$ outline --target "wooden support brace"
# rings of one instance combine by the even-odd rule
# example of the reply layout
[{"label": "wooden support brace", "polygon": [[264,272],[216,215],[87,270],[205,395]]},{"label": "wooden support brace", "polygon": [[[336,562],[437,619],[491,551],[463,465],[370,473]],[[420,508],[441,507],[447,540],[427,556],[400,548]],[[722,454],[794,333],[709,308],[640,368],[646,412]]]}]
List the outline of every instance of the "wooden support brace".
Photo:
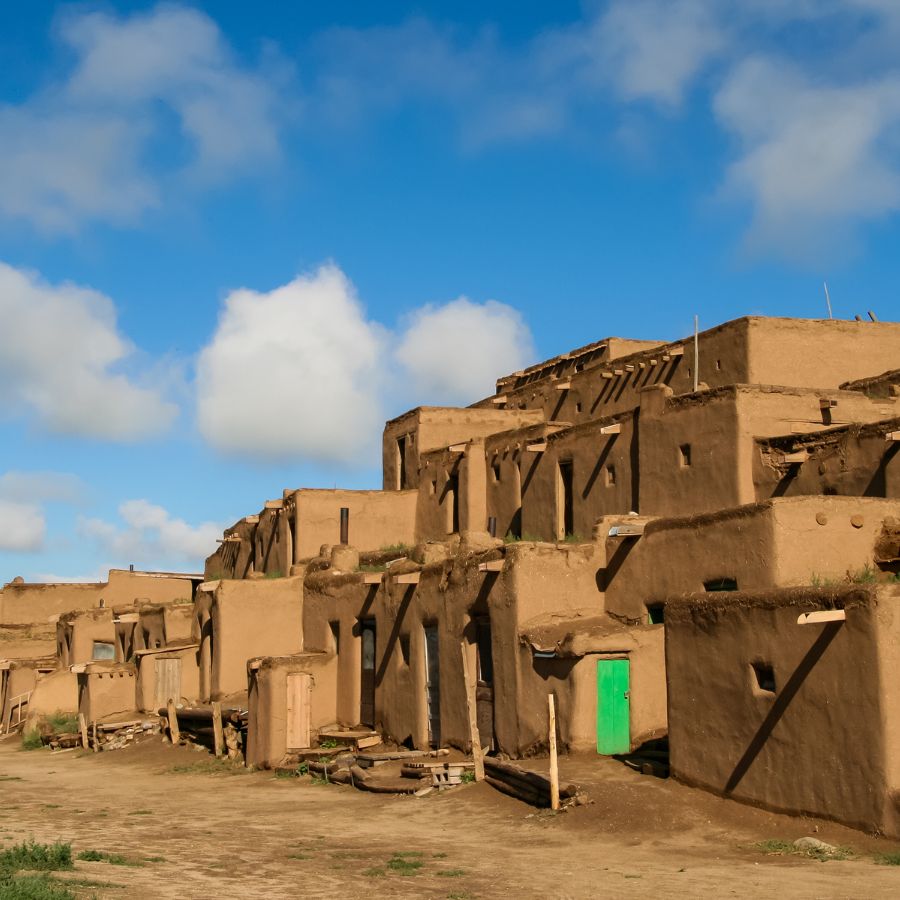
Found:
[{"label": "wooden support brace", "polygon": [[544,452],[547,448],[547,442],[536,442],[538,443],[529,444],[525,449],[530,452]]},{"label": "wooden support brace", "polygon": [[630,364],[629,364],[624,367],[627,372],[631,372],[635,371],[635,366]]},{"label": "wooden support brace", "polygon": [[561,391],[566,391],[570,390],[571,386],[571,381],[566,381],[560,382],[555,385],[555,389]]},{"label": "wooden support brace", "polygon": [[214,741],[214,751],[216,757],[222,757],[225,748],[222,718],[221,703],[215,700],[212,704],[212,717]]},{"label": "wooden support brace", "polygon": [[895,432],[890,432],[885,435],[885,440],[890,441],[900,441],[900,431],[893,431]]},{"label": "wooden support brace", "polygon": [[608,434],[617,434],[621,433],[621,422],[601,427],[600,433],[605,435]]},{"label": "wooden support brace", "polygon": [[640,362],[638,365],[641,370],[645,369],[647,367],[647,363],[645,362]]},{"label": "wooden support brace", "polygon": [[455,453],[464,452],[469,444],[466,443],[459,443],[448,446],[449,451]]},{"label": "wooden support brace", "polygon": [[684,355],[684,349],[683,345],[678,347],[672,347],[668,352],[669,357],[680,357]]},{"label": "wooden support brace", "polygon": [[800,625],[840,621],[846,621],[846,614],[845,610],[823,610],[799,615],[796,623]]},{"label": "wooden support brace", "polygon": [[502,571],[504,564],[504,559],[498,559],[496,560],[492,560],[479,564],[478,570],[482,572],[498,572]]},{"label": "wooden support brace", "polygon": [[170,739],[173,745],[177,745],[180,739],[180,733],[177,718],[177,714],[174,701],[170,698],[167,702],[167,715]]},{"label": "wooden support brace", "polygon": [[615,369],[614,371],[613,369],[613,374],[618,377],[618,376],[622,376],[624,374],[624,370],[622,369]]},{"label": "wooden support brace", "polygon": [[650,359],[648,362],[650,366],[654,366],[658,365],[658,360],[656,359]]},{"label": "wooden support brace", "polygon": [[462,642],[461,647],[463,676],[465,684],[467,712],[475,774],[475,781],[483,781],[485,776],[484,761],[477,721],[477,709],[474,682],[470,679],[469,672],[468,654],[466,644]]},{"label": "wooden support brace", "polygon": [[496,405],[503,405],[507,403],[507,399],[506,395],[501,395],[492,398],[491,402]]},{"label": "wooden support brace", "polygon": [[808,452],[804,450],[791,453],[786,453],[782,455],[782,463],[793,464],[802,463],[807,461],[809,457]]},{"label": "wooden support brace", "polygon": [[560,805],[559,786],[558,761],[556,734],[556,716],[554,696],[551,692],[548,696],[549,720],[549,742],[550,764],[549,778],[550,782],[550,801],[552,810],[558,810]]},{"label": "wooden support brace", "polygon": [[834,399],[820,398],[819,401],[819,407],[822,409],[828,409],[837,407],[838,401]]},{"label": "wooden support brace", "polygon": [[662,360],[663,362],[667,362],[671,360],[671,354],[667,353],[662,355]]},{"label": "wooden support brace", "polygon": [[408,573],[400,574],[395,577],[395,583],[402,584],[418,584],[420,579],[420,572]]},{"label": "wooden support brace", "polygon": [[382,582],[384,573],[374,572],[369,573],[363,573],[363,584],[379,584]]},{"label": "wooden support brace", "polygon": [[613,377],[613,373],[608,371],[604,371],[600,373],[602,378],[607,379],[612,379]]},{"label": "wooden support brace", "polygon": [[84,714],[79,713],[78,717],[80,733],[81,735],[82,745],[85,750],[89,750],[89,738],[86,720]]}]

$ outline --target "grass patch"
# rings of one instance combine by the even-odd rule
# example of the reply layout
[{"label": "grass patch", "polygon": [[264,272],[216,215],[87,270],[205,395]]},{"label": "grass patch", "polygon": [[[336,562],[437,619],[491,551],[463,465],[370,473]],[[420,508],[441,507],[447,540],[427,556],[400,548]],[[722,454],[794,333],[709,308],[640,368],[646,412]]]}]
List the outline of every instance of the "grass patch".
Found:
[{"label": "grass patch", "polygon": [[824,862],[831,860],[844,860],[852,856],[852,851],[845,847],[836,847],[833,852],[825,851],[815,848],[798,848],[792,842],[775,839],[755,843],[754,847],[767,855],[793,855],[802,856]]},{"label": "grass patch", "polygon": [[578,544],[585,543],[584,538],[580,534],[576,533],[572,533],[570,534],[566,534],[562,541],[563,543],[570,544]]},{"label": "grass patch", "polygon": [[410,546],[404,543],[395,543],[397,544],[385,545],[380,548],[381,551],[386,552],[408,553],[411,549]]},{"label": "grass patch", "polygon": [[446,870],[441,870],[436,872],[436,875],[442,877],[454,878],[463,876],[465,874],[464,870],[458,869],[450,869]]},{"label": "grass patch", "polygon": [[324,749],[336,749],[339,745],[338,741],[334,739],[326,739],[319,742],[319,748]]},{"label": "grass patch", "polygon": [[385,572],[387,568],[385,564],[362,564],[357,567],[357,572],[372,573],[381,573]]},{"label": "grass patch", "polygon": [[892,852],[875,855],[875,863],[879,865],[900,866],[900,852]]},{"label": "grass patch", "polygon": [[44,746],[42,740],[41,735],[39,730],[35,729],[28,732],[23,733],[22,740],[22,749],[26,751],[38,750]]},{"label": "grass patch", "polygon": [[145,864],[142,861],[133,859],[120,854],[101,851],[91,849],[80,852],[76,858],[80,861],[105,862],[112,865],[135,867],[141,867]]},{"label": "grass patch", "polygon": [[393,857],[387,862],[387,868],[398,875],[405,876],[412,876],[418,874],[423,865],[423,861],[414,857],[422,855],[417,853],[395,853]]},{"label": "grass patch", "polygon": [[25,841],[0,852],[0,875],[4,872],[13,873],[21,870],[38,871],[56,871],[69,870],[73,868],[71,845],[67,843],[57,842],[53,844],[45,844],[32,841]]},{"label": "grass patch", "polygon": [[79,724],[77,715],[70,713],[65,713],[58,711],[44,719],[51,728],[54,734],[71,733],[79,732]]},{"label": "grass patch", "polygon": [[526,532],[519,535],[517,535],[509,531],[503,538],[505,544],[509,544],[521,542],[540,542],[541,538]]},{"label": "grass patch", "polygon": [[381,867],[372,867],[367,869],[362,872],[363,875],[369,877],[382,877],[386,875],[386,870]]},{"label": "grass patch", "polygon": [[0,897],[4,900],[76,900],[76,896],[68,887],[46,874],[0,877]]},{"label": "grass patch", "polygon": [[278,570],[273,570],[275,571],[265,573],[265,579],[279,579],[285,576]]},{"label": "grass patch", "polygon": [[474,771],[463,771],[460,777],[462,783],[466,784],[475,782],[475,775]]},{"label": "grass patch", "polygon": [[176,765],[166,770],[161,774],[219,774],[236,775],[249,773],[249,769],[237,763],[224,759],[211,758],[187,764]]},{"label": "grass patch", "polygon": [[144,862],[157,863],[165,862],[165,858],[160,856],[153,856],[149,857],[145,857]]}]

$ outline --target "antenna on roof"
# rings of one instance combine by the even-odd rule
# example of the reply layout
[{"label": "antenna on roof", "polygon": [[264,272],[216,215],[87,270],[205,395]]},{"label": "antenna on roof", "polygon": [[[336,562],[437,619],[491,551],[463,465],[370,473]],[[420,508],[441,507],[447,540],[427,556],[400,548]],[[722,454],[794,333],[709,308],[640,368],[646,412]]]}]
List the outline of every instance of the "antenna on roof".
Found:
[{"label": "antenna on roof", "polygon": [[825,295],[828,312],[829,319],[833,319],[832,308],[827,283],[823,282],[824,291]]},{"label": "antenna on roof", "polygon": [[877,322],[879,321],[877,317],[874,312],[870,310],[867,314],[872,322]]}]

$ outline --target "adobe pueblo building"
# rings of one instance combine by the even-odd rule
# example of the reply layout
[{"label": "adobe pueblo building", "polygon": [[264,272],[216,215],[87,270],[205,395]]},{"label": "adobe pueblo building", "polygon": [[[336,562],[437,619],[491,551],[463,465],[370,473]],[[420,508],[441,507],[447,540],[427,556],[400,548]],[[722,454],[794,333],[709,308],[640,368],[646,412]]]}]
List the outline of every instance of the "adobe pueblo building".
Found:
[{"label": "adobe pueblo building", "polygon": [[[227,529],[185,605],[157,600],[112,620],[92,608],[60,616],[52,665],[58,673],[78,667],[81,706],[101,709],[111,682],[122,697],[131,681],[102,677],[109,668],[134,674],[134,709],[151,711],[169,699],[194,705],[221,702],[247,709],[244,754],[249,765],[274,766],[336,731],[370,729],[385,740],[419,750],[447,746],[469,751],[475,729],[487,750],[519,758],[547,752],[549,694],[554,695],[559,743],[568,751],[617,756],[668,737],[672,774],[694,785],[774,809],[819,815],[900,836],[900,753],[894,629],[900,591],[900,323],[748,317],[669,343],[608,338],[499,379],[494,394],[465,408],[419,407],[389,421],[383,430],[383,490],[288,489]],[[114,648],[103,663],[83,656],[112,627]]]}]

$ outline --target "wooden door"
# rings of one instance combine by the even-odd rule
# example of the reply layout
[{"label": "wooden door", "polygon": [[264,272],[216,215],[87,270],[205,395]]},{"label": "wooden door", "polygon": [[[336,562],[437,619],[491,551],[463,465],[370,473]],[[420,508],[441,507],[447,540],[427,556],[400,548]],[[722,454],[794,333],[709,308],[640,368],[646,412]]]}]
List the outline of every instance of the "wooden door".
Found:
[{"label": "wooden door", "polygon": [[182,660],[177,657],[156,657],[155,662],[155,705],[157,709],[165,706],[170,698],[177,704],[181,697],[181,668]]},{"label": "wooden door", "polygon": [[361,688],[360,711],[360,724],[371,728],[375,728],[375,680],[376,658],[376,628],[374,618],[360,621],[361,653]]},{"label": "wooden door", "polygon": [[429,739],[431,746],[439,748],[441,739],[440,702],[439,636],[437,623],[424,626],[425,666],[426,682],[425,686]]},{"label": "wooden door", "polygon": [[631,750],[630,741],[630,664],[628,659],[599,659],[597,665],[597,753],[608,755],[627,753]]},{"label": "wooden door", "polygon": [[287,675],[286,706],[287,733],[286,738],[286,745],[288,750],[308,749],[310,745],[310,709],[311,675],[304,673],[292,673]]},{"label": "wooden door", "polygon": [[481,745],[494,749],[494,697],[491,625],[489,617],[475,619],[476,647],[476,701],[477,721]]}]

